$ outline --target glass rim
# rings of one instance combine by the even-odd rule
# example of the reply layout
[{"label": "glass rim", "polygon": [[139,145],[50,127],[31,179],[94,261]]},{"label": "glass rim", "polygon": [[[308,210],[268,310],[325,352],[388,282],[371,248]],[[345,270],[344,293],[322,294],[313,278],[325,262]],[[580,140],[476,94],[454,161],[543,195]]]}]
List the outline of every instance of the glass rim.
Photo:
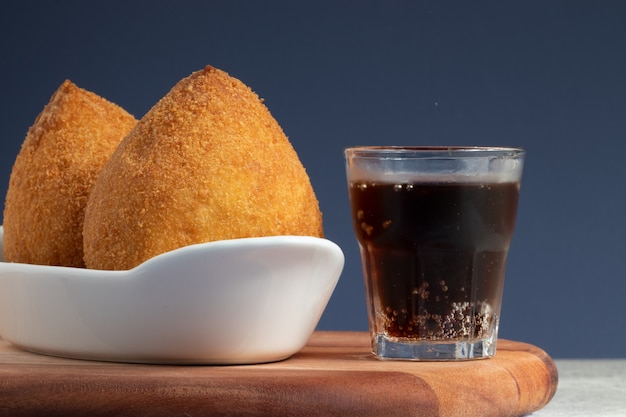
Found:
[{"label": "glass rim", "polygon": [[525,153],[525,149],[521,147],[493,146],[415,146],[379,145],[377,146],[360,146],[348,147],[344,149],[345,157],[356,158],[378,158],[397,159],[420,157],[420,158],[431,157],[453,158],[456,157],[476,157],[495,156],[522,157]]}]

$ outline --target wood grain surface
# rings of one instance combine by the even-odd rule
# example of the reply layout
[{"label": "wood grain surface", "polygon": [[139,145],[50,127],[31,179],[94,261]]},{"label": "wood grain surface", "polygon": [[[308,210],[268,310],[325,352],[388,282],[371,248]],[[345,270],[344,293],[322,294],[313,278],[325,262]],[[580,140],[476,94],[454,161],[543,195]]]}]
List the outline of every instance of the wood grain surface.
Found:
[{"label": "wood grain surface", "polygon": [[491,359],[462,362],[421,362],[379,361],[370,354],[368,334],[362,332],[316,332],[303,350],[288,360],[268,364],[237,366],[177,366],[145,365],[84,361],[45,356],[22,351],[0,339],[0,416],[212,416],[394,416],[485,417],[524,416],[541,408],[551,400],[557,388],[557,372],[553,361],[543,350],[528,344],[500,339],[496,356]]}]

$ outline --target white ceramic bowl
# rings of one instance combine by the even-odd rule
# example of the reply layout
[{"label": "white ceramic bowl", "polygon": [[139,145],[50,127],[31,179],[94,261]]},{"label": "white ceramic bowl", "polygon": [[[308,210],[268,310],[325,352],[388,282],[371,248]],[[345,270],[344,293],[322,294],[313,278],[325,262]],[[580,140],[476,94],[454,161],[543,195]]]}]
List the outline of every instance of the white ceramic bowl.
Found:
[{"label": "white ceramic bowl", "polygon": [[[235,364],[268,362],[285,359],[302,349],[315,329],[340,276],[344,263],[344,255],[337,245],[325,239],[311,237],[278,236],[229,240],[188,246],[157,256],[129,271],[106,271],[0,262],[0,336],[24,350],[63,357],[123,362],[189,364]],[[4,234],[0,225],[0,243]]]}]

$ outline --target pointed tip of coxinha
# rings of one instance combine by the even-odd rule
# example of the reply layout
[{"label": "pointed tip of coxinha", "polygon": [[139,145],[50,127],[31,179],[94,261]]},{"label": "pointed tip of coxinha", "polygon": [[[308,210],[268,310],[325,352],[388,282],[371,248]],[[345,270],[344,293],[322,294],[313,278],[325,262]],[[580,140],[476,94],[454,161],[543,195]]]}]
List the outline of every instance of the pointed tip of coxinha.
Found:
[{"label": "pointed tip of coxinha", "polygon": [[278,235],[292,235],[323,236],[321,213],[310,180],[295,151],[279,125],[259,98],[247,85],[210,65],[178,82],[141,120],[123,141],[104,168],[96,183],[86,210],[84,233],[84,248],[87,267],[98,269],[129,269],[158,254],[191,244],[226,239]]}]

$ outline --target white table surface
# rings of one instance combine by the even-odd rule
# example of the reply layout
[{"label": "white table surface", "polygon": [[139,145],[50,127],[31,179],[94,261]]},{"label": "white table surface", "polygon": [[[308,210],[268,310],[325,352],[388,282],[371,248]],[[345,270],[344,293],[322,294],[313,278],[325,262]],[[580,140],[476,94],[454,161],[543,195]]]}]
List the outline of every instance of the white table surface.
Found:
[{"label": "white table surface", "polygon": [[553,399],[547,406],[533,414],[532,417],[626,417],[626,359],[586,360],[557,360],[555,361],[559,374],[559,381],[557,391]]}]

